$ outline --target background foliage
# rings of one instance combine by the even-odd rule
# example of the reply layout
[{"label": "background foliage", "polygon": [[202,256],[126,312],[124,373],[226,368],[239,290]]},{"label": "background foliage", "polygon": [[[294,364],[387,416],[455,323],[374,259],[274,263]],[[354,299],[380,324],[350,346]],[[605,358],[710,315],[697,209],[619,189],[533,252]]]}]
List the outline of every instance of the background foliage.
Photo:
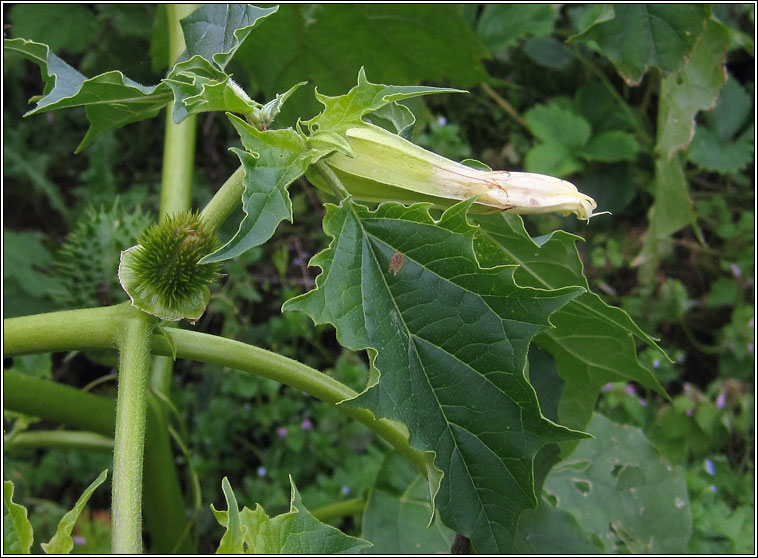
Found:
[{"label": "background foliage", "polygon": [[[418,118],[415,140],[450,159],[477,158],[495,168],[520,169],[566,177],[613,214],[585,224],[552,215],[525,219],[527,232],[536,237],[560,229],[583,236],[577,247],[591,290],[628,312],[644,333],[655,338],[670,360],[652,346],[637,344],[640,365],[651,372],[648,384],[595,382],[601,394],[589,431],[619,429],[639,451],[632,453],[579,443],[573,461],[592,451],[624,467],[582,469],[583,482],[556,484],[566,469],[558,468],[545,484],[541,509],[565,528],[578,552],[672,552],[668,547],[643,547],[636,517],[624,516],[607,533],[589,513],[568,515],[566,504],[601,480],[611,494],[591,494],[608,505],[618,490],[643,483],[637,461],[642,455],[680,469],[682,482],[652,496],[646,508],[689,501],[692,531],[677,546],[696,553],[752,552],[754,504],[754,142],[754,5],[535,5],[285,5],[253,31],[227,69],[261,103],[306,79],[310,83],[293,94],[276,124],[285,125],[317,114],[312,87],[327,95],[341,94],[353,85],[360,66],[375,83],[417,83],[470,89],[469,95],[444,95],[406,101]],[[5,55],[4,163],[4,258],[4,317],[124,300],[107,267],[158,211],[163,120],[145,120],[108,133],[73,158],[88,123],[79,109],[20,118],[29,108],[26,100],[43,90],[37,69],[17,56]],[[260,503],[272,517],[290,507],[290,474],[311,512],[335,500],[368,499],[367,511],[336,520],[344,531],[376,542],[372,551],[402,552],[405,535],[369,538],[391,508],[415,526],[429,517],[399,497],[416,482],[371,434],[326,405],[269,381],[199,364],[178,363],[174,381],[176,452],[190,484],[199,479],[198,535],[202,551],[213,551],[222,531],[206,504],[223,502],[220,478],[227,476],[242,504]],[[291,192],[295,223],[283,222],[270,242],[226,263],[226,277],[197,327],[274,350],[327,372],[360,392],[369,371],[365,355],[340,348],[331,327],[315,326],[303,313],[279,313],[283,301],[312,288],[317,269],[307,267],[308,258],[326,247],[320,193],[301,178]],[[164,7],[151,5],[3,5],[11,36],[41,41],[86,76],[116,69],[142,84],[156,84],[168,66]],[[13,448],[12,431],[44,426],[6,412],[6,476],[16,483],[15,500],[29,504],[37,541],[50,539],[60,518],[111,458],[104,452]],[[194,193],[201,205],[239,163],[226,147],[239,145],[238,136],[219,113],[201,114]],[[106,380],[91,388],[102,395],[115,392],[109,354],[87,354],[16,357],[5,368],[82,387],[97,379]],[[75,551],[91,551],[107,540],[107,516],[94,510],[78,522]],[[556,541],[547,533],[518,541],[524,552],[547,552]],[[441,524],[423,545],[429,552],[450,549],[451,535]],[[574,241],[561,233],[542,240],[542,250],[564,250]],[[109,508],[105,490],[91,497],[92,510]],[[563,362],[579,376],[598,363]],[[629,33],[640,47],[617,50]],[[669,401],[653,390],[659,382],[672,397]],[[535,348],[529,362],[546,355]],[[82,242],[93,233],[98,243]]]}]

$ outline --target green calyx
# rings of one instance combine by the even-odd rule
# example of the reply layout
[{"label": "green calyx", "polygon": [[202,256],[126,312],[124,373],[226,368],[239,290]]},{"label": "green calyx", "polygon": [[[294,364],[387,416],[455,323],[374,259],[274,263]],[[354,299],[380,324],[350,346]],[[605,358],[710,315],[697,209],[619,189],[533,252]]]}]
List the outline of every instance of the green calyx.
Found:
[{"label": "green calyx", "polygon": [[122,252],[119,270],[119,280],[135,306],[148,313],[165,320],[176,321],[186,318],[195,321],[203,314],[210,297],[209,285],[220,276],[220,263],[198,264],[201,258],[217,249],[219,245],[216,235],[207,228],[199,214],[191,212],[161,218],[160,222],[147,229],[140,237],[139,244]]}]

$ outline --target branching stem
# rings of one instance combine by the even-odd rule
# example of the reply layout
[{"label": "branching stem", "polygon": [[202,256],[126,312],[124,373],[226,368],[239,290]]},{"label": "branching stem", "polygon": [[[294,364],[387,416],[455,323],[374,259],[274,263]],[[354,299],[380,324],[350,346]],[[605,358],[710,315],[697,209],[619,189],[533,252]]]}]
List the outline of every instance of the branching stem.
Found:
[{"label": "branching stem", "polygon": [[[272,379],[307,393],[335,406],[343,412],[361,422],[387,441],[409,460],[422,474],[427,474],[428,456],[410,447],[407,429],[399,423],[377,418],[369,410],[338,405],[342,401],[354,398],[358,393],[336,380],[308,366],[273,352],[222,337],[196,332],[170,328],[163,331],[173,339],[177,357],[219,364]],[[127,304],[113,307],[50,313],[4,320],[6,356],[42,352],[61,351],[90,348],[118,348],[119,339],[108,332],[117,331],[128,317],[130,308]],[[164,335],[153,334],[151,340],[153,354],[172,355],[172,349]],[[26,337],[33,337],[34,330],[45,331],[45,335],[40,334],[30,342]]]}]

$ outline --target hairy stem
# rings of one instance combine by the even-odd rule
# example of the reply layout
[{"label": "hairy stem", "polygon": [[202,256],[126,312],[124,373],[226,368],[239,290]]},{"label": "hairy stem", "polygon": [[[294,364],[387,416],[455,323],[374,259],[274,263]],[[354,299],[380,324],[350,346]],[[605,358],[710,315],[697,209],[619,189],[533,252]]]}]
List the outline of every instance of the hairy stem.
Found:
[{"label": "hairy stem", "polygon": [[[163,331],[173,339],[178,357],[219,364],[272,379],[298,389],[336,406],[344,413],[360,421],[392,445],[402,454],[423,474],[427,474],[427,456],[411,447],[408,441],[408,433],[405,427],[393,421],[378,419],[368,410],[343,406],[337,403],[357,396],[356,392],[338,381],[308,366],[278,354],[233,340],[207,334],[170,328]],[[117,340],[107,334],[107,329],[117,329],[125,316],[124,309],[117,306],[104,309],[92,309],[61,312],[5,320],[5,356],[31,353],[83,349],[93,346],[99,348],[118,348]],[[152,339],[153,354],[172,355],[171,346],[164,336],[153,334]],[[28,343],[23,334],[32,332],[34,327],[43,327],[48,336],[40,334],[33,343]],[[92,330],[86,317],[98,318],[96,332]]]},{"label": "hairy stem", "polygon": [[[190,115],[180,123],[175,123],[172,116],[174,103],[173,100],[167,107],[166,115],[162,171],[160,216],[182,213],[191,208],[191,198],[196,139],[197,119],[195,115]],[[173,63],[186,49],[183,32],[179,21],[196,9],[197,5],[187,4],[166,4],[168,25],[169,49],[169,60]],[[151,386],[156,390],[168,396],[170,390],[173,362],[167,357],[160,356],[154,358],[150,377]]]},{"label": "hairy stem", "polygon": [[245,170],[241,165],[227,180],[208,203],[201,213],[209,232],[217,230],[232,213],[241,202],[242,196],[245,190],[243,180],[245,176]]},{"label": "hairy stem", "polygon": [[85,349],[118,349],[123,320],[132,304],[127,302],[113,306],[64,311],[4,319],[4,355],[11,358],[15,355]]},{"label": "hairy stem", "polygon": [[[342,401],[356,397],[358,393],[331,377],[306,365],[267,350],[236,341],[203,333],[183,330],[166,330],[166,334],[172,337],[178,357],[218,364],[271,379],[312,395],[323,401],[334,405],[343,412],[361,422],[388,442],[403,455],[423,474],[427,475],[427,459],[423,453],[414,449],[409,445],[407,429],[398,423],[384,419],[378,419],[367,409],[346,407],[338,404]],[[153,352],[160,354],[171,354],[171,347],[163,335],[153,335]]]},{"label": "hairy stem", "polygon": [[5,437],[4,446],[7,451],[35,448],[51,448],[55,447],[69,449],[83,449],[105,451],[113,451],[114,444],[112,438],[98,433],[81,431],[41,430],[33,430],[35,431],[20,432],[14,435]]},{"label": "hairy stem", "polygon": [[[191,191],[195,152],[195,142],[197,122],[195,115],[190,115],[180,123],[175,123],[172,116],[174,104],[173,100],[167,107],[165,129],[161,187],[161,200],[160,211],[161,215],[178,213],[188,210],[191,204]],[[180,5],[167,3],[166,8],[168,21],[169,59],[172,64],[186,49],[183,33],[180,24],[180,19],[190,14],[196,7],[190,4]]]},{"label": "hairy stem", "polygon": [[142,479],[146,426],[147,395],[150,361],[150,339],[156,320],[141,312],[134,310],[133,317],[127,318],[120,347],[121,351],[114,445],[112,515],[112,552],[119,554],[133,554],[142,552]]},{"label": "hairy stem", "polygon": [[329,166],[322,161],[319,161],[312,166],[318,174],[326,181],[333,190],[338,199],[344,199],[349,197],[349,193],[341,181]]},{"label": "hairy stem", "polygon": [[[193,555],[197,550],[189,537],[181,538],[188,528],[188,520],[170,446],[161,436],[168,436],[166,428],[162,425],[153,405],[149,406],[144,465],[145,471],[144,480],[145,518],[152,542],[152,551],[158,554],[176,553]],[[78,389],[55,382],[30,377],[8,370],[3,374],[3,396],[5,409],[22,413],[75,428],[90,431],[112,439],[114,434],[115,418],[115,402],[111,399],[84,392]]]}]

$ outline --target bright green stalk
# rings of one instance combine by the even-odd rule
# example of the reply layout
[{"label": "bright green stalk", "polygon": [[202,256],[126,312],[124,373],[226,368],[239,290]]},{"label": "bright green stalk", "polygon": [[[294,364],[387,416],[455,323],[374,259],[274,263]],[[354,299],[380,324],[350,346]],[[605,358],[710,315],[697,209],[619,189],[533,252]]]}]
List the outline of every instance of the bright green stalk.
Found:
[{"label": "bright green stalk", "polygon": [[55,312],[5,319],[4,324],[4,355],[9,358],[15,355],[85,349],[117,349],[122,329],[122,318],[126,316],[131,306],[129,302],[114,306]]},{"label": "bright green stalk", "polygon": [[119,554],[134,554],[142,552],[142,514],[143,464],[146,426],[147,392],[150,363],[150,339],[157,320],[135,309],[133,316],[126,320],[123,338],[120,344],[120,358],[113,469],[112,524],[112,552]]},{"label": "bright green stalk", "polygon": [[[376,418],[372,412],[366,409],[341,406],[339,402],[356,397],[358,393],[331,377],[306,365],[270,351],[233,340],[202,333],[184,330],[173,329],[164,333],[172,338],[176,351],[177,357],[218,364],[271,379],[307,393],[323,401],[336,406],[339,410],[361,422],[387,441],[404,456],[423,474],[427,475],[427,460],[424,454],[412,448],[408,441],[408,433],[405,427],[396,422]],[[160,354],[171,354],[171,347],[163,335],[153,335],[153,352]]]},{"label": "bright green stalk", "polygon": [[[179,124],[174,123],[172,116],[174,101],[167,106],[161,189],[161,214],[175,214],[188,210],[191,204],[191,189],[194,164],[195,144],[197,121],[194,115],[189,116]],[[189,4],[177,5],[168,4],[166,7],[168,19],[169,51],[171,64],[186,50],[180,19],[190,14],[197,6]]]},{"label": "bright green stalk", "polygon": [[[161,189],[161,216],[181,213],[191,209],[191,192],[194,163],[197,120],[193,114],[178,124],[174,123],[172,116],[174,101],[167,106]],[[186,50],[180,19],[190,14],[198,6],[186,4],[166,5],[168,24],[169,48],[169,58],[172,63]],[[151,384],[154,389],[168,395],[171,383],[172,361],[165,357],[156,357],[153,361],[151,376]]]},{"label": "bright green stalk", "polygon": [[365,509],[366,504],[365,500],[356,498],[337,502],[323,506],[311,511],[311,514],[320,521],[324,522],[328,522],[334,519],[340,518],[360,513]]},{"label": "bright green stalk", "polygon": [[[349,408],[337,404],[358,395],[355,391],[329,376],[287,357],[236,341],[202,333],[176,329],[164,330],[174,341],[177,357],[219,364],[272,379],[298,389],[336,406],[344,413],[360,421],[387,441],[408,459],[423,474],[427,473],[427,461],[425,455],[409,446],[407,429],[398,423],[382,419],[377,420],[371,412],[365,409]],[[88,348],[91,341],[98,348],[117,348],[117,341],[90,329],[86,317],[102,315],[106,309],[89,309],[64,312],[59,312],[5,320],[5,356],[31,353],[72,350]],[[110,307],[110,324],[104,319],[99,320],[100,329],[116,329],[125,317],[123,308],[118,313],[114,310],[121,307]],[[172,355],[171,347],[163,335],[153,334],[152,339],[153,354]],[[39,335],[33,343],[28,343],[22,332],[32,333],[35,327],[42,327],[50,337]]]},{"label": "bright green stalk", "polygon": [[55,447],[69,449],[83,449],[105,451],[113,451],[113,439],[94,432],[51,430],[35,430],[33,431],[20,432],[4,439],[4,448],[9,451],[32,448],[51,448]]},{"label": "bright green stalk", "polygon": [[[187,532],[188,522],[181,490],[174,466],[174,460],[170,445],[166,440],[168,433],[153,405],[149,405],[147,432],[144,462],[145,473],[144,477],[145,519],[151,538],[153,551],[158,554],[178,553],[183,554],[195,554],[196,548],[187,536],[177,548],[177,543],[182,535]],[[3,372],[3,398],[5,409],[22,413],[65,425],[72,428],[94,432],[112,439],[114,434],[115,418],[115,401],[55,382],[27,376],[8,370]]]},{"label": "bright green stalk", "polygon": [[209,232],[217,230],[220,226],[232,213],[241,202],[242,195],[244,192],[244,187],[243,180],[245,176],[245,170],[241,165],[226,181],[216,193],[206,206],[201,213]]}]

